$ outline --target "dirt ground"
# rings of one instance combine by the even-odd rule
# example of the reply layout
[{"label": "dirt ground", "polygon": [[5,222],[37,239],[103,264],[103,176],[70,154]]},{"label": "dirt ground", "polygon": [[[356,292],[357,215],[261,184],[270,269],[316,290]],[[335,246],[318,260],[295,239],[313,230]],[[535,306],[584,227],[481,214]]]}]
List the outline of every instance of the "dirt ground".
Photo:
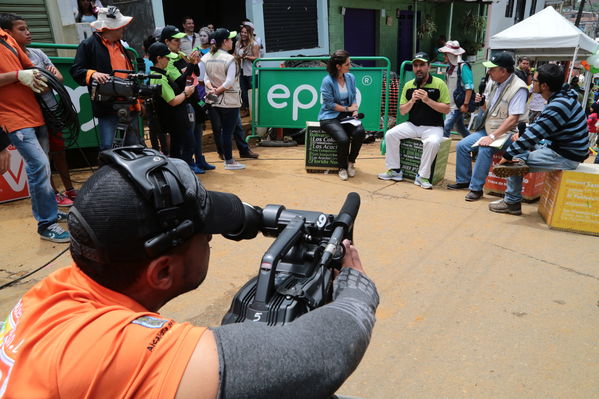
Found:
[{"label": "dirt ground", "polygon": [[[208,160],[217,164],[217,169],[199,177],[210,190],[234,192],[245,201],[257,205],[282,204],[289,208],[337,213],[348,191],[360,193],[362,203],[355,230],[355,241],[368,274],[376,281],[381,298],[371,345],[358,368],[338,393],[364,398],[523,398],[599,398],[599,325],[598,312],[599,286],[598,237],[549,230],[537,212],[537,204],[523,204],[523,217],[490,213],[486,207],[495,197],[486,196],[476,203],[464,202],[465,191],[446,191],[445,184],[455,181],[455,140],[444,183],[428,192],[409,182],[384,182],[375,178],[385,167],[377,143],[364,146],[357,164],[358,175],[345,183],[332,174],[307,174],[304,169],[304,147],[257,148],[261,159],[244,161],[249,168],[242,171],[225,171],[214,152],[207,153]],[[260,236],[254,240],[236,243],[216,236],[212,243],[211,267],[206,282],[197,290],[177,298],[162,309],[163,315],[202,325],[218,325],[236,291],[257,272],[260,258],[273,239]],[[0,285],[43,265],[66,248],[65,244],[54,244],[38,239],[28,199],[0,205]],[[18,284],[0,290],[0,315],[6,315],[22,294],[50,272],[71,263],[67,252],[43,269]],[[75,172],[74,180],[83,182],[90,172]]]}]

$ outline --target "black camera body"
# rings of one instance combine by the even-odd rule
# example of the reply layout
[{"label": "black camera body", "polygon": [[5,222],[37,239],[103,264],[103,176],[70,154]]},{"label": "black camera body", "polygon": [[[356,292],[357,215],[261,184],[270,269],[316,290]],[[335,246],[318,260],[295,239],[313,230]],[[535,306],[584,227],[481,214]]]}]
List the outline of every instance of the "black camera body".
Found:
[{"label": "black camera body", "polygon": [[359,210],[360,198],[357,193],[349,193],[341,211],[337,216],[320,212],[297,210],[287,210],[283,205],[268,205],[262,209],[245,204],[246,220],[244,227],[238,234],[225,235],[226,238],[236,240],[254,238],[260,230],[265,236],[277,237],[262,258],[258,275],[246,283],[235,296],[229,310],[223,319],[222,324],[246,322],[262,322],[271,325],[283,325],[310,311],[331,301],[334,268],[340,269],[344,254],[343,239],[353,239],[353,224]]},{"label": "black camera body", "polygon": [[101,102],[112,101],[118,98],[122,101],[127,102],[134,102],[138,99],[148,99],[160,95],[161,89],[161,85],[153,85],[143,83],[148,79],[161,77],[158,75],[150,75],[143,73],[135,73],[132,71],[116,70],[113,72],[120,72],[129,74],[125,79],[113,76],[111,76],[107,82],[102,84],[95,80],[92,81],[91,88],[91,92],[90,96],[92,101],[97,101]]}]

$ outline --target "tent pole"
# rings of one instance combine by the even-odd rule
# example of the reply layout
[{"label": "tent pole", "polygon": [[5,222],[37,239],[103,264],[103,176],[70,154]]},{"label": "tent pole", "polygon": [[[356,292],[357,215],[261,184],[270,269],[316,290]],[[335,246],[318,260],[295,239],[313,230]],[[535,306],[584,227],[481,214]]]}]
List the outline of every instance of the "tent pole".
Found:
[{"label": "tent pole", "polygon": [[586,111],[587,103],[590,92],[591,82],[592,84],[593,74],[589,71],[585,71],[584,91],[584,95],[582,104],[581,104],[584,110]]},{"label": "tent pole", "polygon": [[572,73],[577,57],[579,46],[576,46],[573,57],[572,63],[571,63],[567,80],[566,84],[567,82],[568,84],[571,78],[572,74]]}]

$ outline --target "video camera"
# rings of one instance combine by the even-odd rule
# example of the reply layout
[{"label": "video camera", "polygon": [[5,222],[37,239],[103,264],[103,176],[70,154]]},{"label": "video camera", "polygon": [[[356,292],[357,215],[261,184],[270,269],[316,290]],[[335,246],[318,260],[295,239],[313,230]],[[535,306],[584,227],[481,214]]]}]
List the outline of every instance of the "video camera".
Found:
[{"label": "video camera", "polygon": [[125,101],[133,102],[139,98],[144,99],[152,98],[159,95],[161,90],[161,85],[153,85],[143,83],[149,79],[159,79],[160,75],[147,74],[143,73],[134,73],[134,71],[124,70],[114,70],[114,72],[129,74],[126,79],[111,76],[107,82],[102,84],[95,80],[92,81],[91,97],[92,101],[111,101],[117,98],[121,98]]},{"label": "video camera", "polygon": [[261,259],[259,274],[246,283],[235,296],[229,310],[223,319],[222,324],[246,322],[263,322],[269,325],[283,325],[292,321],[300,316],[329,302],[332,298],[332,285],[334,269],[340,269],[345,252],[342,242],[345,238],[352,240],[353,234],[353,225],[360,206],[360,196],[353,192],[348,194],[342,208],[337,216],[314,211],[288,210],[283,205],[268,205],[262,209],[245,204],[245,225],[239,233],[223,235],[227,238],[237,240],[254,238],[259,231],[266,236],[277,237]]}]

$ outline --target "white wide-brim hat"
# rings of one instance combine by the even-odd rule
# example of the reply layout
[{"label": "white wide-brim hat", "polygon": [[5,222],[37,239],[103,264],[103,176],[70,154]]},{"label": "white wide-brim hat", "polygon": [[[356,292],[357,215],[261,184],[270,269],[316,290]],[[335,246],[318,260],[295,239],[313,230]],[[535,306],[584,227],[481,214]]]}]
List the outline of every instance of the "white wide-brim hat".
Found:
[{"label": "white wide-brim hat", "polygon": [[121,28],[127,25],[132,21],[133,17],[127,16],[123,16],[119,9],[113,6],[106,8],[99,8],[98,13],[97,20],[90,23],[91,27],[95,29],[96,31],[113,30]]},{"label": "white wide-brim hat", "polygon": [[457,56],[465,53],[465,49],[461,48],[459,43],[456,39],[455,41],[447,41],[444,47],[438,49],[439,52],[444,53],[449,53]]}]

